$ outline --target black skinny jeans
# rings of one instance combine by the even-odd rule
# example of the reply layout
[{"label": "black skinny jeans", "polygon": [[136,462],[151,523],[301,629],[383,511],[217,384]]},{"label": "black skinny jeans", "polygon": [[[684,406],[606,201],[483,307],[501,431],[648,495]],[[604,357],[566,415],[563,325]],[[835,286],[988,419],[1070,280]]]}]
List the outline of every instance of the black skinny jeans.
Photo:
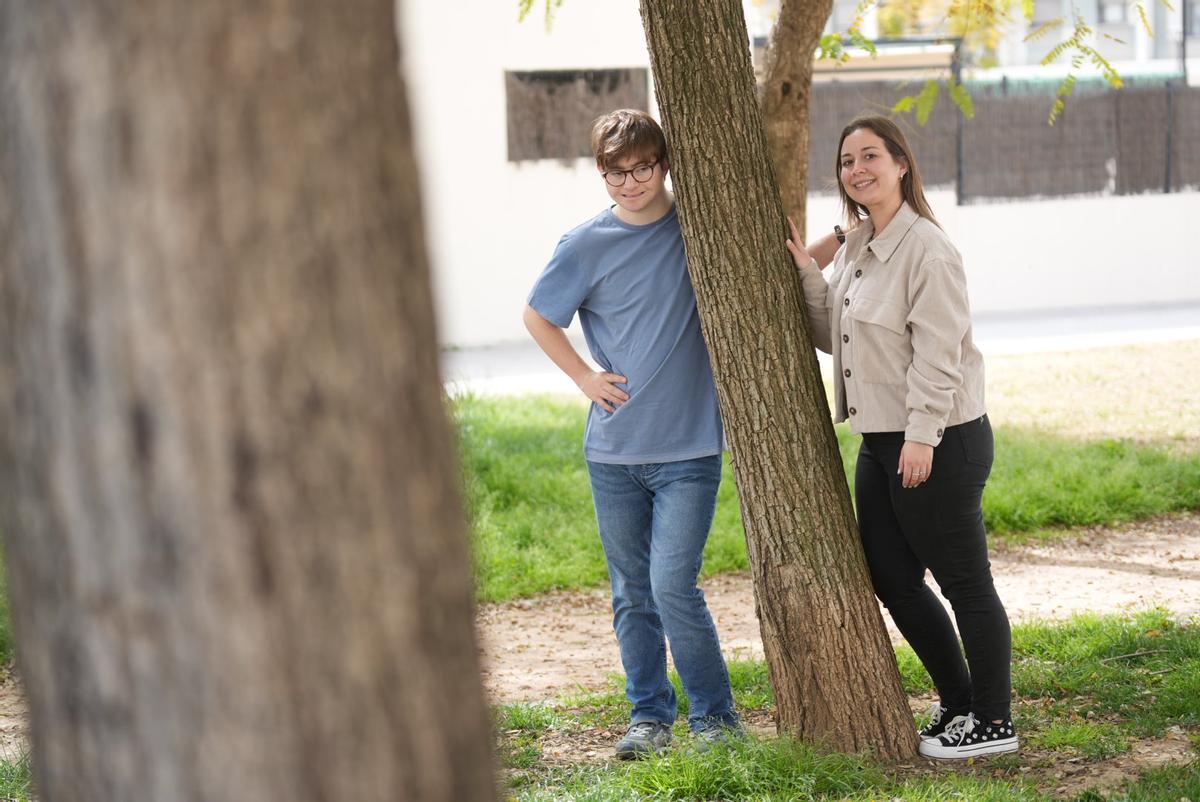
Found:
[{"label": "black skinny jeans", "polygon": [[[903,489],[897,470],[904,432],[864,434],[856,469],[856,499],[861,537],[876,594],[931,676],[945,707],[972,711],[983,721],[1010,717],[1011,634],[1007,615],[993,585],[980,502],[994,456],[992,429],[986,415],[976,420],[946,428],[941,444],[935,447],[930,479],[915,488]],[[951,605],[966,654],[965,661],[949,616],[923,579],[927,567]]]}]

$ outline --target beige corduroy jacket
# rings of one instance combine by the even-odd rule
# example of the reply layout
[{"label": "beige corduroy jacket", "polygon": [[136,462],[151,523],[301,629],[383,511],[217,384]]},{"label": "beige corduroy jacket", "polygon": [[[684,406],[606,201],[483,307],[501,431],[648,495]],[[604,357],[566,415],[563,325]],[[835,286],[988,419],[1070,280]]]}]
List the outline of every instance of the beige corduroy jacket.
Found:
[{"label": "beige corduroy jacket", "polygon": [[944,233],[933,221],[920,217],[905,202],[881,234],[873,239],[873,227],[869,219],[847,234],[846,242],[837,253],[828,282],[815,261],[800,270],[815,347],[833,355],[836,422],[849,419],[854,433],[904,431],[906,440],[938,446],[947,427],[979,418],[985,413],[983,358],[973,342],[968,297],[961,256]]}]

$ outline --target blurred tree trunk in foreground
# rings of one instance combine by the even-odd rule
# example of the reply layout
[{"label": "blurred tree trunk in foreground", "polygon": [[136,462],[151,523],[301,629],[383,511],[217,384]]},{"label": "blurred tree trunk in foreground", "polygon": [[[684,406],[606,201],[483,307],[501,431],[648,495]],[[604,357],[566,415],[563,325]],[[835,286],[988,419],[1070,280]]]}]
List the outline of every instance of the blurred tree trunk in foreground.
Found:
[{"label": "blurred tree trunk in foreground", "polygon": [[232,0],[0,0],[0,437],[0,523],[6,536],[20,667],[31,707],[35,766],[41,800],[288,800],[485,800],[495,798],[488,723],[472,630],[469,567],[452,444],[444,417],[413,151],[391,0],[236,2]]},{"label": "blurred tree trunk in foreground", "polygon": [[892,650],[869,580],[823,385],[808,333],[800,279],[784,248],[784,216],[756,94],[743,12],[739,0],[640,0],[658,100],[671,152],[673,183],[704,335],[709,347],[738,486],[761,628],[781,729],[849,751],[869,749],[887,760],[914,756],[917,737]]}]

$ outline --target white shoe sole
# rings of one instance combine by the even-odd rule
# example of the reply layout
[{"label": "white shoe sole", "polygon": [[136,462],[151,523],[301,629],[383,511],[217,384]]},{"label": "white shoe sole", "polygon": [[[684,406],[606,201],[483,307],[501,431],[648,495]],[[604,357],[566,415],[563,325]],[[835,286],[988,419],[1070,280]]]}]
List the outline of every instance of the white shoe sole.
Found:
[{"label": "white shoe sole", "polygon": [[1019,747],[1018,737],[1014,737],[960,746],[945,746],[935,740],[923,740],[919,745],[919,752],[922,756],[939,759],[965,759],[982,756],[1015,752]]}]

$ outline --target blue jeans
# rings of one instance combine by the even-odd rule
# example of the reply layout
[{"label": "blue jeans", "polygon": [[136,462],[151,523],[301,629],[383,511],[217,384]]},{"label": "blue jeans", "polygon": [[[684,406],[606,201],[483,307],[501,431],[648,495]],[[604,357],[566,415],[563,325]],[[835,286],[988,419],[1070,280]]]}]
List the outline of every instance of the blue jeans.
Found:
[{"label": "blue jeans", "polygon": [[677,698],[667,674],[665,635],[689,702],[689,724],[694,731],[718,723],[737,723],[726,666],[721,653],[716,630],[701,590],[695,586],[714,513],[721,472],[720,454],[696,459],[654,464],[622,465],[588,462],[599,531],[609,568],[613,598],[614,625],[627,678],[626,691],[633,708],[631,720],[673,723],[677,716]]}]

